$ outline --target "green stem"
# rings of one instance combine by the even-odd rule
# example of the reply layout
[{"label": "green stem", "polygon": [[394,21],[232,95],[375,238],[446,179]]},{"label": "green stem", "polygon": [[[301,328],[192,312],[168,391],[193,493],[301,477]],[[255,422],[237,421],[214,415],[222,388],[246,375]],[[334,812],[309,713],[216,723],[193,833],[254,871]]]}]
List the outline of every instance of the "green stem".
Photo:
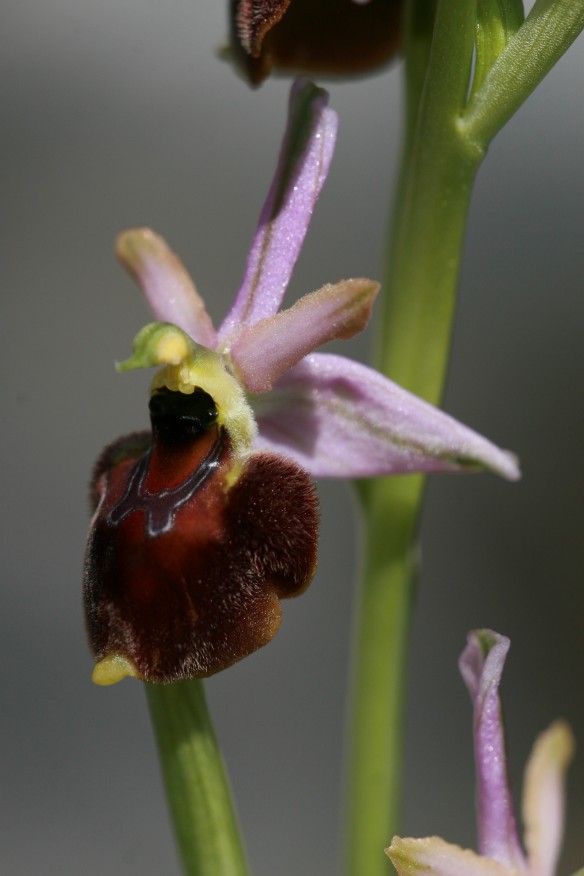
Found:
[{"label": "green stem", "polygon": [[164,780],[185,874],[195,876],[246,876],[247,868],[225,770],[212,727],[201,681],[185,681],[172,684],[145,684],[146,691],[160,756]]},{"label": "green stem", "polygon": [[[515,0],[480,0],[481,60],[471,99],[467,106],[477,13],[476,0],[406,0],[405,33],[406,100],[404,145],[381,314],[377,314],[378,329],[374,362],[378,369],[413,392],[439,405],[446,378],[465,225],[474,178],[489,142],[584,27],[584,0],[538,0],[523,24]],[[348,865],[351,876],[380,876],[389,870],[381,850],[398,830],[403,756],[404,679],[415,571],[415,540],[423,492],[423,478],[411,476],[407,478],[380,479],[359,485],[364,515],[366,552],[353,683],[349,778]]]},{"label": "green stem", "polygon": [[[468,89],[476,15],[476,3],[457,0],[438,0],[435,21],[423,11],[427,0],[412,0],[407,19],[410,24],[406,40],[406,133],[382,312],[379,316],[375,365],[388,376],[434,403],[440,401],[446,374],[464,229],[472,185],[483,153],[459,135],[458,125]],[[415,569],[415,538],[423,489],[423,478],[412,476],[406,478],[380,479],[362,485],[367,554],[362,591],[354,677],[349,787],[349,873],[353,876],[380,876],[389,872],[389,862],[381,852],[398,829],[403,755],[403,700],[405,667]],[[420,23],[434,27],[429,39]]]},{"label": "green stem", "polygon": [[405,664],[413,583],[416,569],[415,528],[422,477],[394,479],[392,494],[382,490],[369,491],[365,505],[365,563],[361,601],[356,664],[353,678],[351,768],[349,780],[348,871],[352,876],[386,874],[390,863],[382,854],[398,827],[402,779]]},{"label": "green stem", "polygon": [[378,330],[374,360],[377,367],[405,387],[437,404],[441,398],[448,358],[464,229],[474,177],[484,153],[460,134],[459,124],[466,97],[474,38],[475,3],[441,0],[437,12],[432,47],[429,55],[424,84],[415,113],[415,125],[407,140],[402,160],[398,196],[393,219],[382,312],[377,314]]}]

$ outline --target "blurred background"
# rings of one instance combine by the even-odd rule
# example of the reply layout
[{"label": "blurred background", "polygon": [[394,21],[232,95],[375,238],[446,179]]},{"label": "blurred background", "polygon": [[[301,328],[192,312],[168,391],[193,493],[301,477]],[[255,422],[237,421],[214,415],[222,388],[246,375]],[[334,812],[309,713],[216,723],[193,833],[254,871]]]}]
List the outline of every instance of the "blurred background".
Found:
[{"label": "blurred background", "polygon": [[[83,626],[80,586],[90,469],[102,446],[123,433],[146,426],[148,374],[115,375],[113,363],[127,356],[134,333],[150,318],[139,294],[112,256],[113,237],[124,226],[149,223],[181,254],[218,322],[239,285],[249,242],[269,183],[285,121],[288,82],[272,80],[254,94],[217,55],[227,33],[227,4],[214,0],[108,0],[84,5],[67,0],[7,0],[0,37],[0,146],[3,422],[1,487],[3,509],[0,635],[1,871],[2,875],[156,876],[179,873],[143,692],[133,680],[103,690],[93,685]],[[494,143],[477,179],[466,242],[459,309],[446,409],[521,457],[525,478],[515,486],[488,476],[431,478],[422,526],[423,571],[417,596],[408,687],[405,834],[437,834],[467,846],[475,845],[470,705],[455,664],[469,629],[490,625],[513,640],[503,688],[514,788],[519,795],[523,765],[535,735],[560,714],[571,722],[584,749],[583,649],[584,407],[582,403],[584,202],[582,89],[584,66],[580,40]],[[269,647],[206,683],[209,699],[230,772],[255,875],[338,874],[346,684],[358,558],[355,509],[349,484],[322,482],[322,552],[317,576],[307,595],[284,605],[283,628]],[[398,65],[368,80],[330,84],[331,103],[341,116],[336,157],[287,300],[346,276],[378,274],[400,139],[400,70]],[[561,873],[584,864],[584,754],[580,754],[569,775],[568,838]],[[343,346],[344,354],[366,359],[367,336]]]}]

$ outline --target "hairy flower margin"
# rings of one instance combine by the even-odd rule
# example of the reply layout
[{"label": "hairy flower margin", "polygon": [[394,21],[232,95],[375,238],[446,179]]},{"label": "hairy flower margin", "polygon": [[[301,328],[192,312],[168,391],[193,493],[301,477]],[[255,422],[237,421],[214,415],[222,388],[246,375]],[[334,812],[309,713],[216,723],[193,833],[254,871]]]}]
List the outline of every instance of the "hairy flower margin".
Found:
[{"label": "hairy flower margin", "polygon": [[339,356],[311,352],[329,340],[349,338],[366,326],[379,285],[367,279],[345,280],[307,295],[286,311],[279,310],[333,154],[338,118],[327,106],[326,93],[301,79],[292,88],[288,126],[276,173],[253,240],[242,285],[223,323],[217,331],[183,265],[158,235],[144,227],[120,234],[116,255],[140,285],[157,320],[136,336],[132,356],[118,370],[163,366],[153,380],[150,408],[152,432],[123,437],[106,449],[96,464],[92,486],[93,514],[85,562],[85,606],[90,645],[96,664],[93,680],[108,685],[128,675],[163,683],[214,674],[267,643],[278,629],[281,616],[280,599],[298,595],[308,586],[316,567],[317,501],[309,476],[355,478],[402,473],[489,469],[511,480],[519,477],[516,458],[363,365]]},{"label": "hairy flower margin", "polygon": [[[459,664],[461,673],[470,693],[473,707],[478,816],[479,854],[446,842],[438,836],[419,839],[394,837],[387,853],[400,876],[528,876],[554,876],[562,840],[564,821],[565,772],[573,754],[574,743],[571,730],[564,721],[556,721],[537,738],[525,770],[522,807],[525,853],[518,835],[508,777],[499,687],[510,643],[509,639],[490,630],[479,630],[470,633]],[[583,869],[573,876],[583,876]]]}]

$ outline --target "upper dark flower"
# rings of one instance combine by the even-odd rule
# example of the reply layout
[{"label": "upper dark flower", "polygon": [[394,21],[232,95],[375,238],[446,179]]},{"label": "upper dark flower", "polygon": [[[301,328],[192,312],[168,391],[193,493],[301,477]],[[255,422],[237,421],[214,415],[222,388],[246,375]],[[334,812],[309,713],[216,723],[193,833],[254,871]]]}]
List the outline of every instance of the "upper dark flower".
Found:
[{"label": "upper dark flower", "polygon": [[403,0],[310,0],[230,0],[231,38],[232,49],[235,59],[252,84],[258,84],[274,69],[288,72],[340,76],[366,73],[388,62],[395,54],[399,46],[400,23]]}]

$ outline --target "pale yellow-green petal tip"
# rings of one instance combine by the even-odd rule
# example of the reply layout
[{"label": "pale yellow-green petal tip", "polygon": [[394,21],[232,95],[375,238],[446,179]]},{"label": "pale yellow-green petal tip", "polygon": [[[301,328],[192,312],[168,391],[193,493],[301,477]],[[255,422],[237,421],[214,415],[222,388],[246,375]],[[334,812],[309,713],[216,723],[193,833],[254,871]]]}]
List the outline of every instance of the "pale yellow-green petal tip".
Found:
[{"label": "pale yellow-green petal tip", "polygon": [[143,368],[155,367],[161,365],[179,365],[195,352],[197,346],[188,335],[179,328],[170,323],[158,323],[149,324],[142,329],[135,338],[132,345],[133,353],[130,358],[116,365],[117,371],[122,372]]},{"label": "pale yellow-green petal tip", "polygon": [[470,850],[448,843],[439,837],[411,838],[402,838],[395,836],[389,848],[384,851],[390,858],[399,876],[508,876],[510,870],[491,858],[481,856]]},{"label": "pale yellow-green petal tip", "polygon": [[92,676],[92,681],[96,684],[103,686],[111,685],[123,680],[125,677],[139,677],[136,668],[132,662],[124,656],[119,654],[111,654],[104,658],[95,665]]}]

